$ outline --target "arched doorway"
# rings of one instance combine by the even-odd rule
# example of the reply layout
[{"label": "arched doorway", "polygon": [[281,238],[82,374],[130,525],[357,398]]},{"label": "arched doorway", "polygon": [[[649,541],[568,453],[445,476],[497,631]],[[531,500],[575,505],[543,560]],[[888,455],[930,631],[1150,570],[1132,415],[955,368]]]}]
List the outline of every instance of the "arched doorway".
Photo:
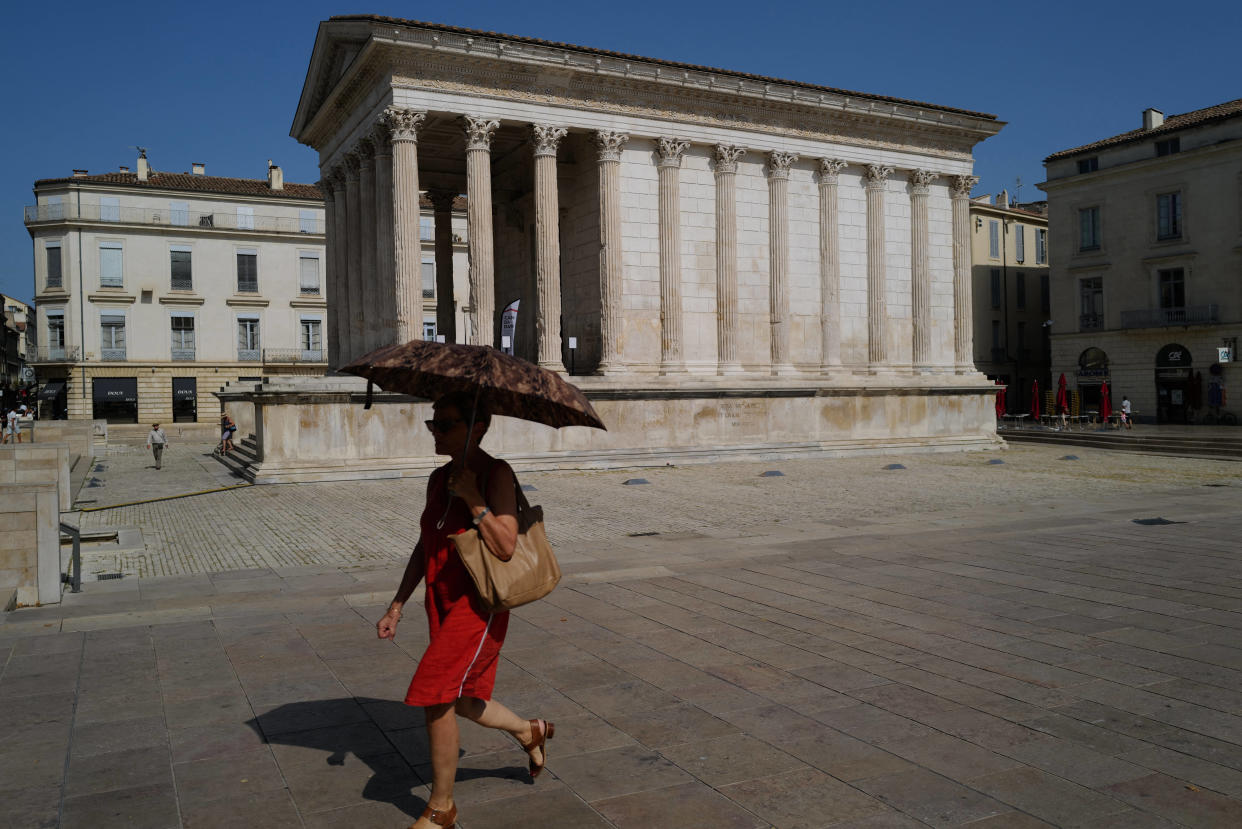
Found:
[{"label": "arched doorway", "polygon": [[1156,398],[1157,402],[1156,423],[1184,424],[1188,422],[1191,398],[1192,360],[1191,353],[1182,345],[1173,343],[1165,346],[1157,352],[1155,366]]},{"label": "arched doorway", "polygon": [[1077,387],[1083,412],[1098,409],[1101,397],[1101,385],[1110,379],[1108,356],[1103,350],[1095,347],[1089,347],[1081,353],[1078,360]]}]

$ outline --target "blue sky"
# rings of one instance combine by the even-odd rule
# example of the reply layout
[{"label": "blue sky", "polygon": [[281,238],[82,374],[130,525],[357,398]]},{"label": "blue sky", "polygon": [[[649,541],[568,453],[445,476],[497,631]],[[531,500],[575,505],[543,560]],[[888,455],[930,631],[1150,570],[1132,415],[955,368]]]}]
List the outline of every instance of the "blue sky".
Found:
[{"label": "blue sky", "polygon": [[33,202],[31,186],[37,178],[68,176],[74,167],[100,173],[135,164],[134,144],[148,147],[154,168],[179,172],[202,160],[209,174],[262,178],[268,157],[284,168],[287,181],[317,180],[316,154],[288,136],[319,21],[335,14],[370,13],[424,20],[554,40],[994,113],[1009,126],[976,148],[977,193],[1013,189],[1021,177],[1023,200],[1039,199],[1045,155],[1140,126],[1140,112],[1151,105],[1171,115],[1242,97],[1237,38],[1242,28],[1242,3],[1213,0],[1158,2],[930,3],[926,2],[784,3],[623,0],[567,3],[479,0],[446,4],[371,2],[352,6],[309,0],[294,2],[49,2],[8,4],[0,44],[6,126],[0,133],[0,292],[31,299],[31,241],[22,223],[22,206]]}]

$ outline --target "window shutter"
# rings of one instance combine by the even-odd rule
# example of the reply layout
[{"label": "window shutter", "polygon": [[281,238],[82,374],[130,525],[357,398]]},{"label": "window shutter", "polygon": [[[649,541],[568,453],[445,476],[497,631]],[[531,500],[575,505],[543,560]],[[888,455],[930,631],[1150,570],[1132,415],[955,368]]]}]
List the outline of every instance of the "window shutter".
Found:
[{"label": "window shutter", "polygon": [[102,243],[99,250],[100,278],[100,286],[119,287],[123,286],[123,252],[120,243]]},{"label": "window shutter", "polygon": [[319,258],[310,256],[301,256],[299,260],[299,291],[304,294],[318,294],[320,290],[319,281]]}]

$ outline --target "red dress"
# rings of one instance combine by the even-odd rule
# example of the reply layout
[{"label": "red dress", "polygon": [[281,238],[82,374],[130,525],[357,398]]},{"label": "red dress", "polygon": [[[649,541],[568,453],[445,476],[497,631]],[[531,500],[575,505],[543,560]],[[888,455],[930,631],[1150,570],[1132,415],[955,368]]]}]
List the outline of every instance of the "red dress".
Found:
[{"label": "red dress", "polygon": [[[507,631],[510,612],[491,613],[477,609],[475,588],[450,539],[451,535],[472,527],[471,514],[463,500],[454,497],[442,528],[435,527],[444,513],[448,496],[445,484],[447,465],[436,470],[429,480],[428,497],[421,519],[421,538],[425,558],[426,610],[428,618],[430,641],[411,681],[405,700],[406,705],[423,706],[454,702],[462,696],[490,700],[494,685],[499,653]],[[506,466],[503,462],[495,462],[487,475],[496,474],[497,467]],[[486,491],[486,480],[480,487]]]}]

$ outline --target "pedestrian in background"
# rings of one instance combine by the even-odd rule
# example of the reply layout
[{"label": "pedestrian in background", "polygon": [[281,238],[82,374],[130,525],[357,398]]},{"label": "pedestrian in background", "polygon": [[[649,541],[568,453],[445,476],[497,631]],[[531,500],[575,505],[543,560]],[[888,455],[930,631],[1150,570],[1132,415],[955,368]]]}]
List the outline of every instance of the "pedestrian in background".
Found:
[{"label": "pedestrian in background", "polygon": [[151,430],[148,436],[147,448],[151,450],[153,454],[155,462],[155,468],[158,470],[162,468],[162,455],[167,442],[166,436],[159,423],[153,423]]},{"label": "pedestrian in background", "polygon": [[221,438],[220,451],[222,456],[227,456],[229,451],[235,449],[233,438],[237,430],[236,424],[228,414],[224,413],[221,417]]},{"label": "pedestrian in background", "polygon": [[1121,409],[1121,420],[1126,429],[1132,429],[1132,405],[1127,396],[1123,397]]},{"label": "pedestrian in background", "polygon": [[22,436],[18,411],[15,409],[10,409],[7,414],[4,427],[4,443],[22,443]]}]

